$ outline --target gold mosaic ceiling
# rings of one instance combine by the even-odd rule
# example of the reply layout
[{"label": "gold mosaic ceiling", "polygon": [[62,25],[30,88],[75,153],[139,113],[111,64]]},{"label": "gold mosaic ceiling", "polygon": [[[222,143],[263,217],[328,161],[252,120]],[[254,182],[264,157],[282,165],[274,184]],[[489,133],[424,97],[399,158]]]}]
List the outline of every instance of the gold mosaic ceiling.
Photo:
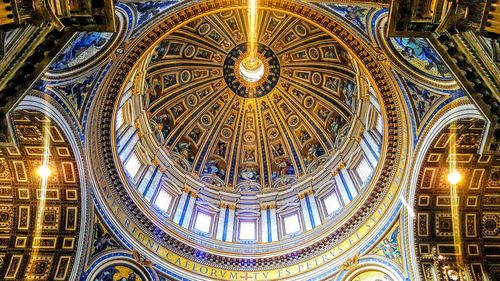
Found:
[{"label": "gold mosaic ceiling", "polygon": [[350,56],[336,41],[321,30],[296,17],[271,11],[259,11],[258,30],[259,55],[265,66],[264,78],[258,81],[254,93],[247,89],[248,84],[241,76],[238,70],[239,62],[245,56],[247,32],[246,23],[247,15],[245,10],[233,10],[219,13],[195,20],[175,31],[158,44],[150,54],[145,77],[145,85],[148,96],[146,103],[158,141],[180,167],[199,176],[203,182],[219,186],[228,186],[244,192],[288,185],[315,171],[318,167],[333,157],[345,138],[352,133],[349,129],[357,108],[359,71]]}]

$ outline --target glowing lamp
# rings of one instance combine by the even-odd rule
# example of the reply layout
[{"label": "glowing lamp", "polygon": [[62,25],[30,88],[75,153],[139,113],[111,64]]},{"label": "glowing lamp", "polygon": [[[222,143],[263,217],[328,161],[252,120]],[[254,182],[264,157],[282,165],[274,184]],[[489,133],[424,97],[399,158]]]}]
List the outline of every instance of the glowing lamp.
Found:
[{"label": "glowing lamp", "polygon": [[49,177],[50,176],[52,172],[49,166],[47,165],[42,165],[38,167],[37,172],[40,177],[45,179]]},{"label": "glowing lamp", "polygon": [[461,174],[457,171],[455,170],[449,173],[447,178],[449,183],[452,184],[457,184],[461,179]]}]

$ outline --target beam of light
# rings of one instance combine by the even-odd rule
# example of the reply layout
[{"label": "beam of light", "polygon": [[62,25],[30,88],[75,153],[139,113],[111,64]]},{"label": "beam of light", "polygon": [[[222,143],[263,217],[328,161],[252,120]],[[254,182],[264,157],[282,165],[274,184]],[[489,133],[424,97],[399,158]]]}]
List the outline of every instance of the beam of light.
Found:
[{"label": "beam of light", "polygon": [[404,195],[400,195],[400,199],[403,205],[406,209],[411,218],[415,218],[415,213],[413,209],[408,203],[403,196]]},{"label": "beam of light", "polygon": [[248,49],[249,57],[252,58],[256,58],[257,54],[257,0],[249,0],[248,15],[248,24],[249,22],[248,31]]},{"label": "beam of light", "polygon": [[[45,129],[43,150],[42,162],[41,166],[38,167],[37,172],[40,177],[40,187],[39,192],[37,195],[38,200],[36,210],[35,219],[34,240],[41,236],[42,232],[43,218],[46,202],[46,196],[48,179],[52,171],[51,171],[49,167],[50,145],[50,137],[48,133],[49,130]],[[38,250],[34,246],[31,255],[35,257],[38,253]],[[48,124],[45,124],[43,126],[47,128]]]},{"label": "beam of light", "polygon": [[457,184],[459,183],[461,177],[457,170],[456,161],[456,132],[452,132],[450,137],[449,158],[449,173],[448,177],[450,185],[451,212],[452,216],[452,221],[453,237],[455,249],[457,263],[459,268],[463,265],[462,250],[461,231],[460,226],[459,197]]}]

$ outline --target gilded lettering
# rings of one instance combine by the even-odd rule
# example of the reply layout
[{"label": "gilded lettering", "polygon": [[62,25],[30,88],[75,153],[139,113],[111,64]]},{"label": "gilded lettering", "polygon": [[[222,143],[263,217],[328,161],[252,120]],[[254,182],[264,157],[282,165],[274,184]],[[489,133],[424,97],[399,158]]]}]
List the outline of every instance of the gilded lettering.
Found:
[{"label": "gilded lettering", "polygon": [[302,272],[302,270],[304,266],[303,264],[299,264],[298,267],[298,271],[301,272]]},{"label": "gilded lettering", "polygon": [[200,268],[200,272],[203,274],[207,274],[208,272],[208,268],[204,266],[201,266]]},{"label": "gilded lettering", "polygon": [[141,232],[139,232],[137,238],[141,243],[143,243],[145,238],[146,238],[144,234]]},{"label": "gilded lettering", "polygon": [[217,274],[216,269],[212,268],[211,267],[211,271],[210,276],[214,276],[217,277]]}]

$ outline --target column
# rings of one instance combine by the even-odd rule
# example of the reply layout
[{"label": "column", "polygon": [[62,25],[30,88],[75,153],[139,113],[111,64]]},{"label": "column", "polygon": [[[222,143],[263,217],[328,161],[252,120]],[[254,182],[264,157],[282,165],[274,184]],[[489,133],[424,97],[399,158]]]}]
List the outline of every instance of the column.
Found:
[{"label": "column", "polygon": [[335,174],[335,180],[340,194],[343,200],[344,204],[346,204],[350,202],[357,195],[357,191],[349,173],[348,173],[347,169],[343,168],[342,168],[336,176]]},{"label": "column", "polygon": [[321,221],[319,213],[316,202],[316,199],[312,191],[311,189],[311,191],[306,198],[306,203],[308,204],[309,212],[310,217],[314,218],[315,227],[316,226],[321,225]]},{"label": "column", "polygon": [[139,138],[134,127],[129,127],[123,135],[123,136],[118,139],[118,153],[122,162],[126,162],[125,161],[133,150],[136,144],[139,140]]},{"label": "column", "polygon": [[146,200],[150,201],[158,188],[159,184],[160,186],[161,178],[163,177],[163,173],[159,170],[159,167],[156,167],[150,180],[147,187],[146,188],[143,193],[143,197],[144,196]]},{"label": "column", "polygon": [[147,188],[150,183],[151,179],[152,179],[153,175],[156,171],[155,167],[151,166],[148,166],[144,174],[139,183],[137,183],[138,191],[141,193],[143,193]]},{"label": "column", "polygon": [[269,218],[270,219],[268,206],[262,204],[260,209],[261,215],[261,228],[262,242],[271,242],[272,240],[270,228],[270,223],[268,223]]},{"label": "column", "polygon": [[227,204],[223,203],[221,203],[220,207],[218,223],[217,226],[216,239],[219,240],[226,241],[223,239],[227,237],[225,231],[227,228],[229,209],[227,208]]},{"label": "column", "polygon": [[270,222],[270,226],[271,234],[272,241],[277,241],[278,239],[278,228],[277,230],[278,225],[276,219],[277,221],[276,210],[276,206],[274,205],[270,205],[268,209],[268,215],[267,213]]},{"label": "column", "polygon": [[363,139],[372,149],[376,159],[380,158],[380,151],[381,147],[377,144],[380,143],[376,141],[373,136],[370,132],[365,131],[362,136]]},{"label": "column", "polygon": [[185,207],[187,207],[186,203],[187,203],[189,196],[190,198],[189,189],[185,188],[184,188],[181,196],[177,205],[176,211],[174,216],[173,221],[178,224],[179,224],[181,217],[183,214]]},{"label": "column", "polygon": [[372,167],[373,168],[375,168],[377,166],[378,158],[370,144],[366,142],[366,140],[363,136],[361,142],[360,140],[360,145],[362,149],[363,153],[368,161]]},{"label": "column", "polygon": [[193,214],[195,202],[196,202],[197,195],[195,192],[191,191],[186,203],[185,204],[186,207],[184,213],[181,217],[179,223],[182,227],[189,228],[190,221]]},{"label": "column", "polygon": [[307,231],[315,227],[313,219],[310,215],[309,209],[306,202],[307,192],[304,193],[300,194],[299,193],[299,197],[301,206],[302,214],[303,214],[306,231]]},{"label": "column", "polygon": [[222,241],[226,241],[231,242],[233,241],[234,231],[235,211],[235,205],[229,205],[228,208],[229,209],[228,214],[228,219],[227,228],[225,231],[225,237],[227,239]]}]

